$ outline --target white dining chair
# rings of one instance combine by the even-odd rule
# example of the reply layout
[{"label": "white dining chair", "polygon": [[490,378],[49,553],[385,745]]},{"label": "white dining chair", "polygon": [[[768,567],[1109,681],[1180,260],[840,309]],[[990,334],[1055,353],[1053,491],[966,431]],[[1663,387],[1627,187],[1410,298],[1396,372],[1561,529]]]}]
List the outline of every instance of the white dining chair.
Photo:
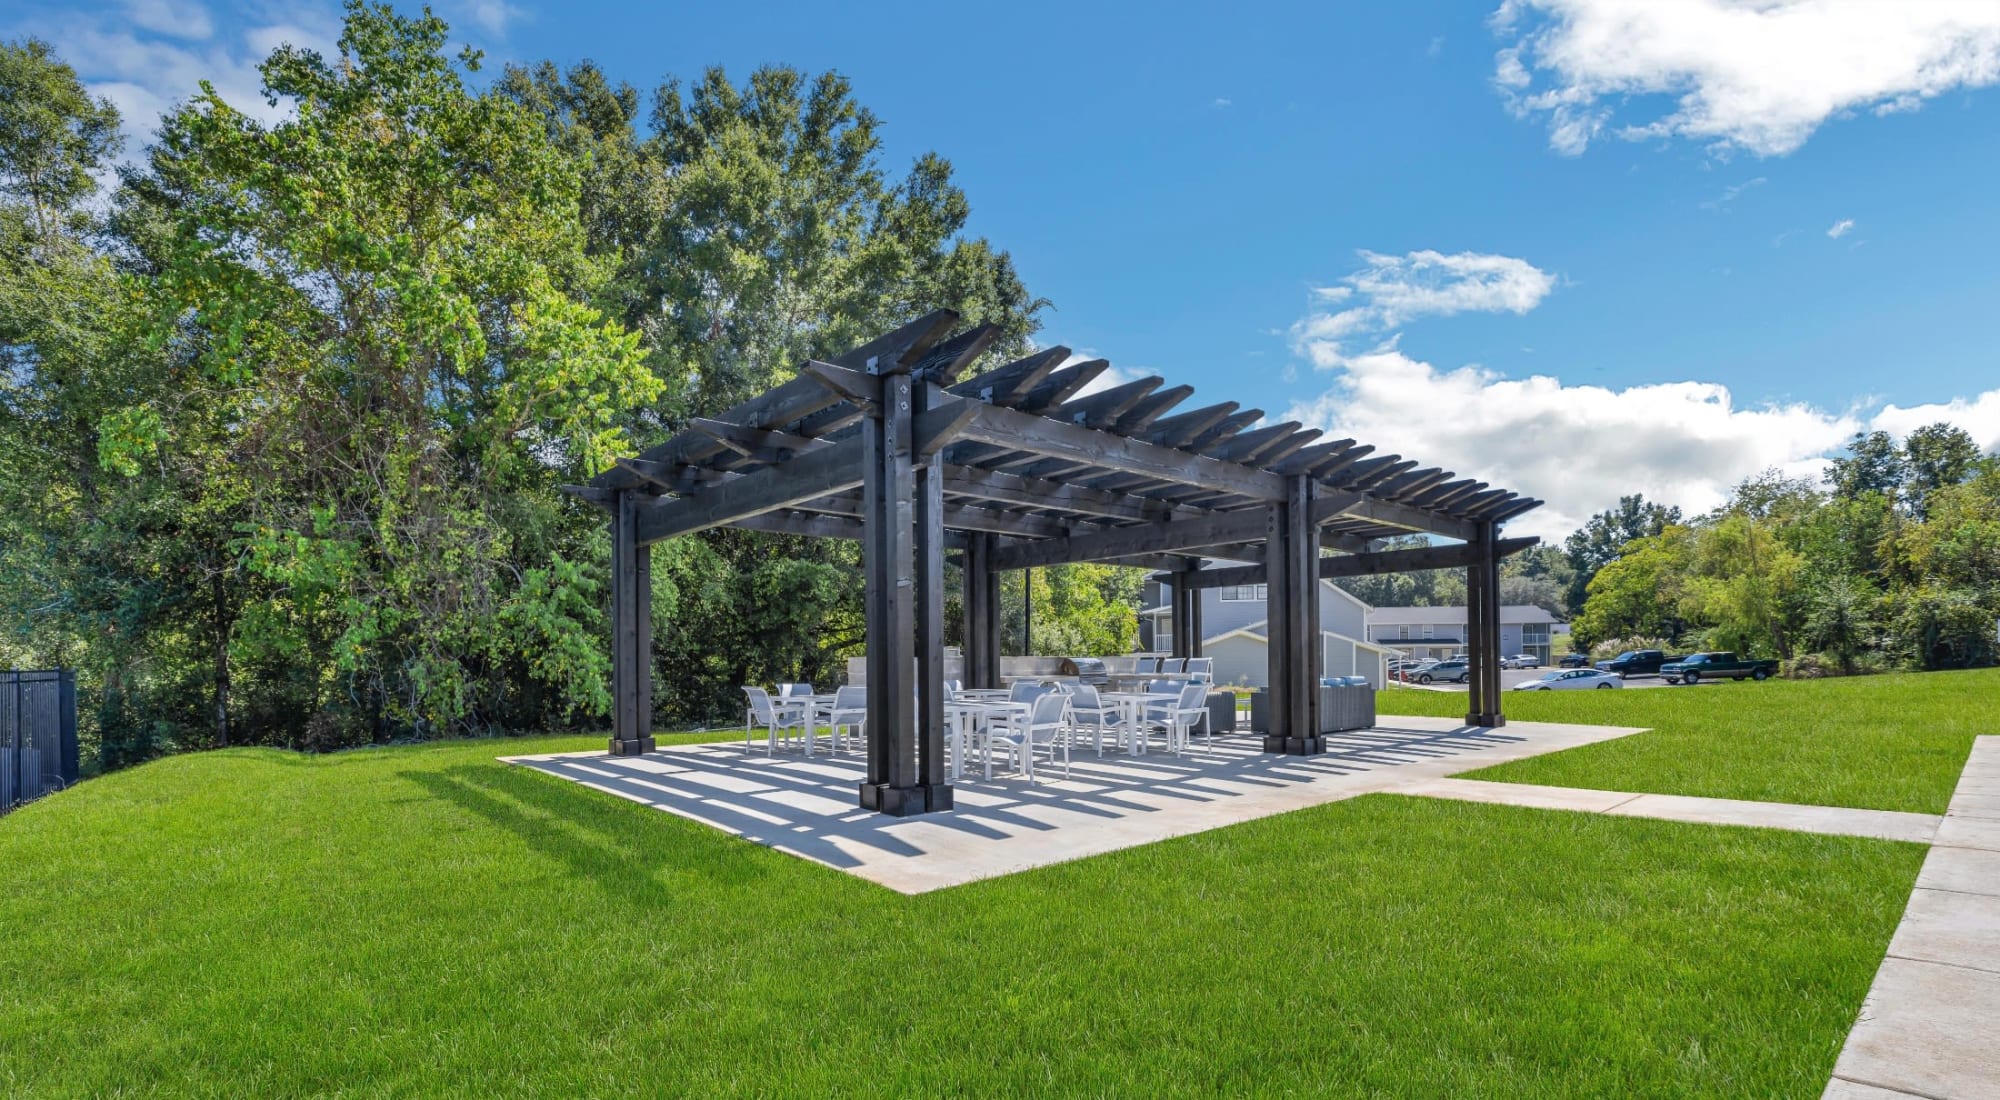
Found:
[{"label": "white dining chair", "polygon": [[1165,725],[1170,749],[1178,755],[1185,750],[1194,726],[1202,725],[1205,735],[1205,747],[1212,748],[1212,732],[1206,722],[1205,698],[1208,690],[1206,685],[1199,683],[1189,683],[1181,688],[1179,697],[1166,714]]},{"label": "white dining chair", "polygon": [[1077,684],[1071,698],[1071,723],[1073,729],[1090,728],[1094,735],[1094,746],[1098,755],[1102,755],[1103,736],[1108,730],[1117,734],[1121,745],[1126,735],[1124,713],[1121,707],[1104,701],[1093,685]]},{"label": "white dining chair", "polygon": [[836,755],[844,751],[844,738],[850,729],[856,737],[865,738],[865,725],[867,714],[865,687],[856,686],[844,686],[837,689],[829,714],[833,750]]},{"label": "white dining chair", "polygon": [[745,727],[745,753],[750,751],[752,726],[763,726],[767,731],[767,755],[773,755],[781,730],[787,742],[791,741],[791,734],[795,729],[805,736],[810,737],[811,704],[809,699],[776,701],[761,687],[747,686],[742,688],[748,699],[748,710]]},{"label": "white dining chair", "polygon": [[1010,765],[1024,772],[1030,782],[1034,781],[1034,760],[1037,753],[1045,753],[1053,764],[1057,747],[1062,749],[1065,779],[1070,775],[1069,740],[1064,736],[1070,701],[1067,695],[1051,692],[1040,696],[1031,704],[1024,723],[990,730],[986,739],[984,757],[986,779],[991,780],[994,748],[999,747],[1006,749]]}]

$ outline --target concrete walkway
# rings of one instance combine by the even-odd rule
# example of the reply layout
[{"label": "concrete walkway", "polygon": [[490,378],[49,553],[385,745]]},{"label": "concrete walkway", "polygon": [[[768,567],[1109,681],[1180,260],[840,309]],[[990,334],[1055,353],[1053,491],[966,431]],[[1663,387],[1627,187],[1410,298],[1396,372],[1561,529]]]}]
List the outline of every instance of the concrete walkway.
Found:
[{"label": "concrete walkway", "polygon": [[1976,743],[1911,896],[1906,912],[1839,1058],[1825,1097],[1841,1100],[1907,1097],[1952,1100],[2000,1097],[2000,736],[1983,736]]},{"label": "concrete walkway", "polygon": [[1926,843],[1932,842],[1944,819],[1936,815],[1899,812],[1545,786],[1444,778],[1409,785],[1397,790],[1400,794],[1709,824],[1776,828],[1798,831]]},{"label": "concrete walkway", "polygon": [[1224,736],[1181,757],[1157,751],[1136,758],[1110,748],[1101,758],[1087,746],[1076,753],[1070,778],[1040,762],[1036,784],[1012,776],[959,782],[952,812],[897,819],[861,810],[855,804],[863,769],[858,755],[806,757],[795,751],[766,756],[762,740],[747,754],[741,743],[680,746],[629,759],[586,753],[504,759],[699,822],[905,893],[918,893],[1193,833],[1638,732],[1635,728],[1518,722],[1493,730],[1466,727],[1454,720],[1396,716],[1380,727],[1333,735],[1328,753],[1310,758],[1263,754],[1258,737]]}]

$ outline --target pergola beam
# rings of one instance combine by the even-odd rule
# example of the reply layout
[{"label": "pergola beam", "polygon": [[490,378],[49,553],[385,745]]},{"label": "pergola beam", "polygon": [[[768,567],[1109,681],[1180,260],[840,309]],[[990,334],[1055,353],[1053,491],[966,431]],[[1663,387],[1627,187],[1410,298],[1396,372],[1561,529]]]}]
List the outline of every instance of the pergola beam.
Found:
[{"label": "pergola beam", "polygon": [[785,463],[748,474],[722,488],[654,505],[643,512],[638,519],[638,539],[642,545],[735,522],[811,499],[856,488],[863,483],[864,440],[858,437],[830,445],[814,454],[809,461]]},{"label": "pergola beam", "polygon": [[1073,512],[1130,522],[1169,522],[1176,516],[1174,506],[1131,495],[1101,491],[1065,482],[1035,478],[969,466],[946,465],[944,487],[947,494],[983,499],[1018,506]]},{"label": "pergola beam", "polygon": [[1110,559],[1251,541],[1262,537],[1266,527],[1261,509],[1252,508],[1236,512],[1218,513],[1161,524],[1140,524],[1054,539],[1002,543],[993,553],[992,568],[1004,570]]},{"label": "pergola beam", "polygon": [[[1481,551],[1474,543],[1466,543],[1398,550],[1376,551],[1321,558],[1317,567],[1321,579],[1471,566],[1480,560]],[[1261,583],[1263,579],[1263,566],[1245,566],[1205,570],[1193,583],[1198,587],[1220,587]],[[1530,548],[1540,543],[1536,536],[1497,540],[1495,544],[1495,558],[1503,558]]]},{"label": "pergola beam", "polygon": [[1275,500],[1283,494],[1284,479],[1276,474],[1195,454],[996,406],[984,406],[962,431],[962,439],[1063,459],[1128,474],[1204,488],[1223,489],[1258,499]]},{"label": "pergola beam", "polygon": [[[842,396],[809,377],[796,377],[719,415],[716,419],[733,424],[780,428],[841,402]],[[865,369],[872,363],[914,363],[937,344],[959,319],[951,310],[938,310],[833,359],[833,366]],[[642,453],[638,458],[668,467],[691,465],[721,453],[726,448],[702,433],[684,431]],[[594,487],[614,489],[631,488],[643,484],[646,479],[621,466],[600,474],[589,483]]]}]

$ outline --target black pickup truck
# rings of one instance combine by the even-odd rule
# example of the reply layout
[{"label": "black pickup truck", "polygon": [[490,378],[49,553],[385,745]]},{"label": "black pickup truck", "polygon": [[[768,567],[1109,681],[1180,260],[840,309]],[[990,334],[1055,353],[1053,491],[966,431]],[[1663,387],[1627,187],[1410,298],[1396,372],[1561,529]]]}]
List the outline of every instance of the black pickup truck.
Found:
[{"label": "black pickup truck", "polygon": [[1663,666],[1681,659],[1668,656],[1660,649],[1628,651],[1608,660],[1597,662],[1595,668],[1616,674],[1623,678],[1654,675],[1659,674]]},{"label": "black pickup truck", "polygon": [[1773,660],[1740,659],[1734,652],[1707,652],[1692,654],[1678,661],[1667,663],[1660,668],[1660,673],[1669,684],[1687,683],[1694,684],[1704,679],[1728,678],[1738,680],[1746,678],[1761,682],[1777,671],[1778,662]]}]

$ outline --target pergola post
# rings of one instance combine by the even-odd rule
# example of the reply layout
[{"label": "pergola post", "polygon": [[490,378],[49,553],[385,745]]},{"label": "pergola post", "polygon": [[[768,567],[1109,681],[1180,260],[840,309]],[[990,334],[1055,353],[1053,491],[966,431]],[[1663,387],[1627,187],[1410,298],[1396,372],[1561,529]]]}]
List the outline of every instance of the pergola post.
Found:
[{"label": "pergola post", "polygon": [[635,756],[654,751],[655,745],[650,729],[652,685],[650,610],[650,546],[637,542],[637,510],[641,492],[626,489],[616,494],[612,524],[612,625],[613,671],[612,734],[608,746],[612,756]]},{"label": "pergola post", "polygon": [[[916,542],[917,522],[911,381],[906,369],[889,362],[877,368],[895,372],[879,374],[879,398],[861,422],[864,598],[866,630],[867,773],[858,790],[860,806],[901,817],[929,809],[917,764],[918,686],[911,679],[917,672],[917,603],[920,598]],[[931,598],[940,598],[939,584],[925,585]]]},{"label": "pergola post", "polygon": [[1322,666],[1318,592],[1319,538],[1313,518],[1315,482],[1307,476],[1288,477],[1286,499],[1269,507],[1266,550],[1268,689],[1271,704],[1264,750],[1295,755],[1313,755],[1325,751],[1319,723],[1319,679]]},{"label": "pergola post", "polygon": [[[1202,657],[1204,632],[1202,618],[1203,597],[1201,589],[1193,584],[1184,584],[1188,625],[1187,644],[1188,657]],[[1201,559],[1190,559],[1190,565],[1186,575],[1190,582],[1199,574]]]},{"label": "pergola post", "polygon": [[984,532],[967,532],[962,559],[964,677],[968,687],[989,688],[998,686],[997,663],[1000,624],[997,617],[998,595],[998,576],[991,568],[992,534]]},{"label": "pergola post", "polygon": [[1481,522],[1474,541],[1475,555],[1467,576],[1468,610],[1468,725],[1492,728],[1505,725],[1500,698],[1500,605],[1498,567],[1499,557],[1496,551],[1494,525],[1490,522]]},{"label": "pergola post", "polygon": [[1186,608],[1187,598],[1191,590],[1186,584],[1185,570],[1176,570],[1168,579],[1170,636],[1168,649],[1171,656],[1182,659],[1187,656],[1188,617]]},{"label": "pergola post", "polygon": [[916,735],[918,790],[910,795],[913,805],[921,792],[920,812],[949,810],[953,804],[945,745],[944,678],[944,562],[946,537],[942,463],[934,455],[923,457],[914,468],[915,534],[915,646],[917,685]]}]

